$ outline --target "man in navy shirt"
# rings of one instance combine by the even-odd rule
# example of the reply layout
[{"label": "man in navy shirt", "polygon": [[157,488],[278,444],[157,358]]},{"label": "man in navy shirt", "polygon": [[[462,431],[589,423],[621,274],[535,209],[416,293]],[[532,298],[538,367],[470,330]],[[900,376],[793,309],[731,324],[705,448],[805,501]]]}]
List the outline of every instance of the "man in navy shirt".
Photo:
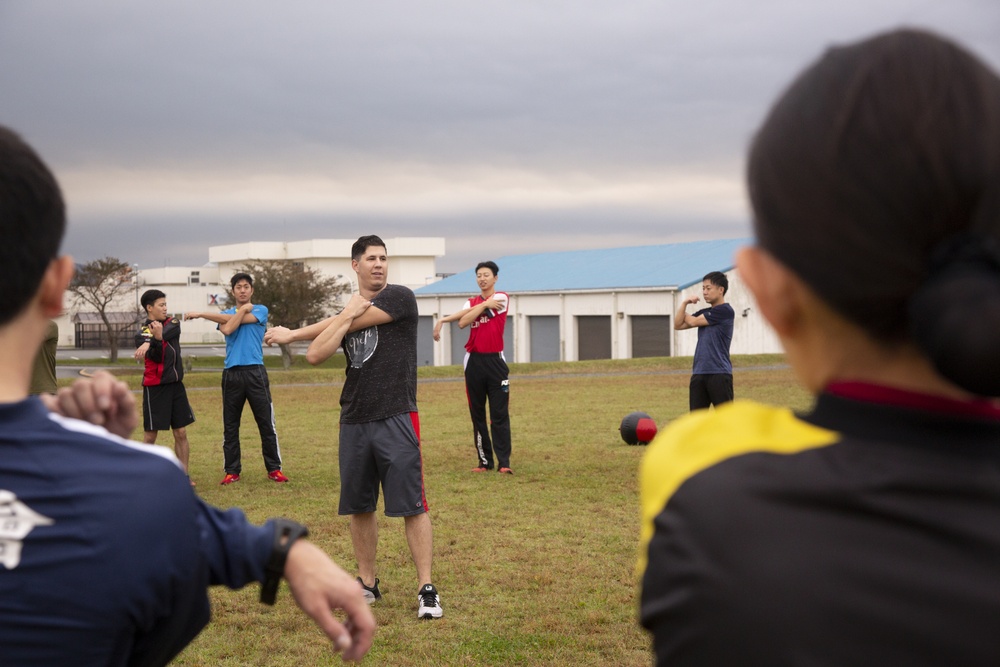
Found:
[{"label": "man in navy shirt", "polygon": [[[222,510],[205,504],[196,497],[175,455],[167,449],[126,440],[137,425],[135,401],[127,386],[103,371],[46,400],[28,396],[33,357],[41,345],[50,319],[61,313],[63,294],[74,272],[73,258],[58,253],[65,226],[65,208],[56,180],[35,152],[12,131],[0,126],[0,254],[0,404],[0,661],[5,665],[166,666],[209,622],[208,585],[222,584],[236,589],[255,581],[262,583],[261,600],[272,604],[280,578],[285,577],[298,604],[317,622],[345,659],[360,660],[370,647],[375,624],[356,581],[303,538],[305,527],[280,518],[256,527],[238,509]],[[346,610],[348,619],[342,623],[330,610]]]},{"label": "man in navy shirt", "polygon": [[687,306],[698,302],[700,298],[696,296],[690,297],[681,302],[675,316],[674,329],[679,330],[698,328],[698,336],[689,391],[690,407],[692,411],[732,401],[734,397],[732,367],[729,354],[733,331],[734,313],[733,307],[724,301],[728,288],[728,279],[724,273],[716,271],[706,275],[702,282],[702,295],[708,306],[690,314],[686,312]]}]

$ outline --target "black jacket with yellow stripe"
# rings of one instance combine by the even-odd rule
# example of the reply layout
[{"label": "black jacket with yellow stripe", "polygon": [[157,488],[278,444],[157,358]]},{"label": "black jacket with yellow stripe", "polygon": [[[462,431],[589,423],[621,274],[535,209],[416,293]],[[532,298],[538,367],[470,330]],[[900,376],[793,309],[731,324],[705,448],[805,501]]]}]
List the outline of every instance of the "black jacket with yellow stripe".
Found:
[{"label": "black jacket with yellow stripe", "polygon": [[688,415],[667,428],[651,446],[642,464],[641,622],[652,631],[658,665],[1000,665],[1000,411],[985,402],[955,402],[866,385],[843,385],[820,396],[811,414],[800,417],[787,410],[742,402]]}]

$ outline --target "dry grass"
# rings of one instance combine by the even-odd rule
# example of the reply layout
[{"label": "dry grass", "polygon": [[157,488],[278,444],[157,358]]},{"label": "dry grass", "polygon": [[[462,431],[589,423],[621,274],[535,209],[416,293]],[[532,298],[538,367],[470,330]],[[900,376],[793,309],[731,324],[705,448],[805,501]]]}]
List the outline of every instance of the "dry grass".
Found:
[{"label": "dry grass", "polygon": [[[464,391],[459,368],[422,369],[419,390],[426,484],[435,539],[434,579],[441,593],[446,616],[436,622],[416,620],[416,581],[400,520],[381,517],[378,564],[384,598],[374,609],[380,627],[367,663],[399,666],[452,665],[649,665],[649,640],[636,623],[635,553],[638,531],[636,470],[644,448],[624,445],[617,431],[622,417],[635,409],[649,412],[661,427],[686,411],[690,358],[569,363],[513,366],[512,373],[513,476],[469,473],[475,463]],[[221,413],[218,373],[192,374],[187,384],[198,420],[190,429],[192,474],[200,494],[213,505],[242,507],[255,522],[280,514],[308,523],[314,540],[349,571],[354,569],[347,519],[336,515],[339,482],[336,458],[338,407],[342,369],[271,371],[279,435],[289,485],[276,485],[265,478],[255,426],[247,409],[243,424],[243,480],[222,488]],[[297,609],[284,588],[274,608],[258,605],[256,585],[242,591],[212,590],[214,621],[176,661],[178,665],[320,665],[336,663],[323,636]],[[802,408],[809,402],[778,357],[740,357],[735,383],[738,396]]]}]

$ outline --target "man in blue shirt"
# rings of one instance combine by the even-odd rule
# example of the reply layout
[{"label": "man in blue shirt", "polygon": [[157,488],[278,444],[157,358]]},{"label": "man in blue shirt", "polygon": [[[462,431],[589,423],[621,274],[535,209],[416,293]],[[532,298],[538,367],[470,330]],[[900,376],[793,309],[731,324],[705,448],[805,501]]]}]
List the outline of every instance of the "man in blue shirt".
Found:
[{"label": "man in blue shirt", "polygon": [[283,473],[268,376],[263,361],[262,345],[269,311],[266,306],[252,303],[253,289],[253,277],[246,273],[237,273],[230,279],[236,306],[217,313],[191,312],[185,314],[185,319],[201,318],[216,322],[226,338],[226,355],[222,380],[224,440],[224,465],[225,475],[220,484],[227,485],[239,481],[241,472],[240,426],[244,404],[249,403],[260,433],[262,454],[269,479],[276,482],[287,482],[288,478]]},{"label": "man in blue shirt", "polygon": [[708,306],[690,314],[686,312],[687,306],[702,300],[697,295],[681,301],[675,316],[674,327],[677,331],[698,327],[698,336],[689,391],[689,402],[691,411],[732,401],[734,397],[732,367],[729,354],[734,324],[734,309],[724,300],[728,289],[728,279],[724,273],[715,271],[704,276],[702,283],[702,295]]},{"label": "man in blue shirt", "polygon": [[[159,666],[168,664],[209,622],[208,586],[220,584],[235,588],[261,581],[262,602],[272,603],[281,577],[287,580],[297,603],[315,620],[346,659],[359,660],[370,646],[375,623],[357,582],[303,537],[306,528],[281,518],[255,527],[239,509],[222,510],[205,504],[194,494],[177,458],[168,449],[127,440],[137,425],[135,400],[127,385],[104,371],[44,399],[28,396],[33,357],[42,344],[50,320],[62,311],[64,293],[74,272],[73,258],[58,254],[65,227],[65,208],[57,182],[37,154],[12,131],[0,126],[0,239],[0,353],[0,662],[5,665]],[[342,623],[330,612],[337,607],[346,610],[349,619]]]}]

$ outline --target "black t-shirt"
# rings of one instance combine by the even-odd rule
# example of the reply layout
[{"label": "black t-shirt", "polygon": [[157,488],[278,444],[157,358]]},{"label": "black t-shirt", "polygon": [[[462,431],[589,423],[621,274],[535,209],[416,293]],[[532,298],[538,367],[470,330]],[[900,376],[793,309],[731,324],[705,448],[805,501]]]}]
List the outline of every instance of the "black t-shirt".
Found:
[{"label": "black t-shirt", "polygon": [[398,414],[416,411],[416,351],[418,312],[416,299],[412,291],[405,286],[388,284],[372,301],[372,305],[387,313],[393,318],[392,322],[349,333],[344,337],[342,345],[347,358],[346,379],[341,398],[341,423],[361,423],[384,419]]}]

